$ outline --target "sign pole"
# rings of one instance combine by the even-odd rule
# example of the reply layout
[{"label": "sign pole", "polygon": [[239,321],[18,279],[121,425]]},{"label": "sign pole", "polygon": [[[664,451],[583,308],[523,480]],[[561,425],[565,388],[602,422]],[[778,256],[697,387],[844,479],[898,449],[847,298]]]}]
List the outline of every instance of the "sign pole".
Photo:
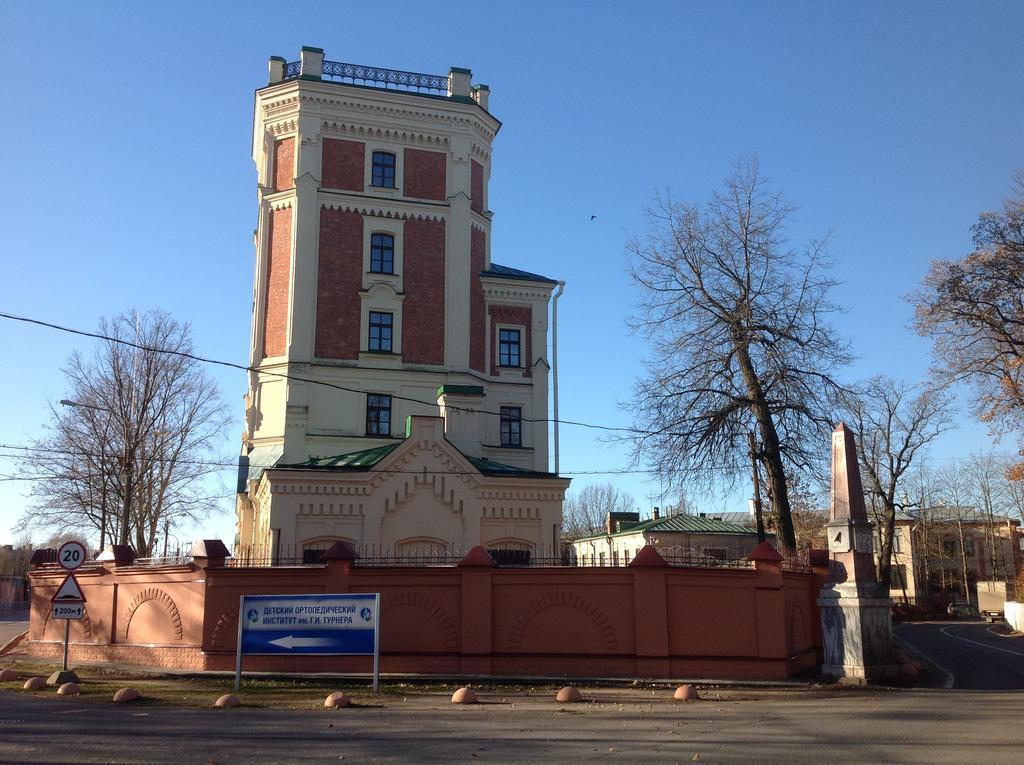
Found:
[{"label": "sign pole", "polygon": [[70,625],[70,620],[65,620],[64,652],[63,657],[63,663],[62,670],[67,673],[68,670],[69,637]]},{"label": "sign pole", "polygon": [[236,646],[236,664],[234,690],[240,692],[240,688],[242,665],[242,649],[243,627],[245,615],[244,607],[245,605],[245,596],[241,594],[239,602],[237,639]]},{"label": "sign pole", "polygon": [[374,632],[373,680],[372,690],[373,694],[377,694],[379,686],[379,646],[380,624],[380,592],[375,595],[375,602],[374,613],[376,622]]}]

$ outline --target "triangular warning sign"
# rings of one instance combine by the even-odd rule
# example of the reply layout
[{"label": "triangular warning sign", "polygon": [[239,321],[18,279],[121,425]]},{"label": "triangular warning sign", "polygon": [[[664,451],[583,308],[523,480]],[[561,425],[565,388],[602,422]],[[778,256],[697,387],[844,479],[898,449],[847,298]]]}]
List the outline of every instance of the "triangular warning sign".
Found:
[{"label": "triangular warning sign", "polygon": [[86,599],[73,573],[69,573],[51,601],[53,603],[84,603]]}]

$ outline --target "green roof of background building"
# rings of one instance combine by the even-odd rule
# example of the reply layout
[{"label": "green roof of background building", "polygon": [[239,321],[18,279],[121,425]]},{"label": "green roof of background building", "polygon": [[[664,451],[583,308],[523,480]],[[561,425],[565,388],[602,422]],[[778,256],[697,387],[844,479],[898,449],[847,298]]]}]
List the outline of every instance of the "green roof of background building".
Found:
[{"label": "green roof of background building", "polygon": [[[756,535],[756,529],[746,526],[713,518],[687,514],[677,514],[661,518],[642,521],[617,531],[610,536],[617,536],[642,532],[683,533],[697,534],[704,533],[744,535]],[[579,539],[591,539],[609,536],[605,533],[588,535]]]}]

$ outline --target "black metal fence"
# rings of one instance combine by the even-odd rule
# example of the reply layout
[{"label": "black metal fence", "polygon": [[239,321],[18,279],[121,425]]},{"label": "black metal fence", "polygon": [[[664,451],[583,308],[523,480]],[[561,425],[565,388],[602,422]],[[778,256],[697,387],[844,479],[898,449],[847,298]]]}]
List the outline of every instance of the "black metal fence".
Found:
[{"label": "black metal fence", "polygon": [[[363,568],[378,567],[394,567],[457,566],[471,550],[453,544],[426,543],[421,544],[394,546],[373,544],[353,545],[357,556],[353,561],[354,566]],[[486,550],[499,567],[626,567],[632,562],[634,555],[614,555],[604,558],[577,556],[570,546],[529,548],[496,548]],[[235,567],[254,567],[320,565],[322,555],[330,545],[316,546],[280,545],[276,548],[238,546],[226,564]],[[746,559],[723,559],[694,552],[691,548],[675,547],[657,547],[658,551],[670,566],[691,568],[752,569],[755,563]],[[784,569],[809,572],[811,568],[798,559],[783,562]]]},{"label": "black metal fence", "polygon": [[[448,91],[448,76],[389,69],[348,63],[323,60],[322,77],[336,81],[415,92],[432,92],[446,95]],[[301,75],[301,62],[286,62],[283,79],[295,79]]]}]

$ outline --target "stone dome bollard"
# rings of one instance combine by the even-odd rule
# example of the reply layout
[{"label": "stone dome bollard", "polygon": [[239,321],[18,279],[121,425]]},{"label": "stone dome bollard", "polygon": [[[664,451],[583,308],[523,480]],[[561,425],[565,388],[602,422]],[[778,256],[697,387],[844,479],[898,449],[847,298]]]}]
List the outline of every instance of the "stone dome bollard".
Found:
[{"label": "stone dome bollard", "polygon": [[231,694],[225,694],[216,700],[213,705],[216,708],[234,708],[240,706],[241,702],[238,696]]},{"label": "stone dome bollard", "polygon": [[334,709],[347,708],[351,703],[350,699],[344,692],[334,692],[326,697],[324,704],[325,708]]},{"label": "stone dome bollard", "polygon": [[118,689],[113,696],[113,703],[127,703],[138,700],[140,696],[139,692],[136,689],[129,687]]},{"label": "stone dome bollard", "polygon": [[673,695],[673,699],[680,701],[696,701],[700,698],[696,688],[690,684],[684,684],[677,687]]},{"label": "stone dome bollard", "polygon": [[12,681],[17,680],[17,674],[14,670],[7,668],[0,670],[0,682],[8,682]]},{"label": "stone dome bollard", "polygon": [[566,686],[559,690],[555,699],[557,703],[575,703],[583,701],[583,697],[579,690],[573,686]]},{"label": "stone dome bollard", "polygon": [[478,699],[474,690],[468,687],[463,687],[456,690],[451,699],[451,703],[456,704],[474,704],[478,703]]},{"label": "stone dome bollard", "polygon": [[81,688],[78,683],[69,682],[61,685],[57,690],[57,694],[63,696],[75,696],[80,694]]},{"label": "stone dome bollard", "polygon": [[42,690],[46,688],[46,678],[35,676],[27,679],[23,686],[23,690],[34,691]]}]

